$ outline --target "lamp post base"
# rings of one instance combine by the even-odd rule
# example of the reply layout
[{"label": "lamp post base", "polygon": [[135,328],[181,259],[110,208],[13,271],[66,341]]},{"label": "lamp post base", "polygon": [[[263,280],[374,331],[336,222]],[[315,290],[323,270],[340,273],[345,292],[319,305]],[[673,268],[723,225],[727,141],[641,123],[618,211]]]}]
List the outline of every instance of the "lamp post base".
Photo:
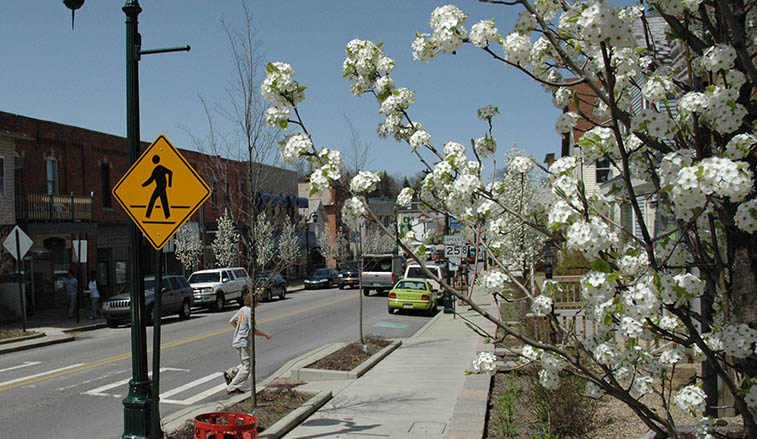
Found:
[{"label": "lamp post base", "polygon": [[129,395],[123,400],[124,410],[124,432],[121,439],[153,439],[151,435],[153,418],[152,420],[153,409],[152,405],[154,402],[151,397],[151,380],[139,382],[132,380],[129,383]]}]

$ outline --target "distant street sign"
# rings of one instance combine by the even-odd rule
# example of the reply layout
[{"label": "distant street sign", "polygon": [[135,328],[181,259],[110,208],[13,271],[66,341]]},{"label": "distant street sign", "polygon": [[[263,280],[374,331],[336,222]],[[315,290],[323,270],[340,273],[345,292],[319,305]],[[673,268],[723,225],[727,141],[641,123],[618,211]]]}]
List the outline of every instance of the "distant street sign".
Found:
[{"label": "distant street sign", "polygon": [[462,223],[454,219],[450,218],[449,222],[450,230],[461,230],[464,228],[463,227]]},{"label": "distant street sign", "polygon": [[113,190],[113,195],[144,234],[156,250],[160,250],[173,235],[210,196],[211,190],[198,174],[164,135],[160,135],[142,154],[116,185]]},{"label": "distant street sign", "polygon": [[5,240],[3,245],[17,261],[18,260],[22,259],[34,243],[29,236],[28,236],[17,224]]}]

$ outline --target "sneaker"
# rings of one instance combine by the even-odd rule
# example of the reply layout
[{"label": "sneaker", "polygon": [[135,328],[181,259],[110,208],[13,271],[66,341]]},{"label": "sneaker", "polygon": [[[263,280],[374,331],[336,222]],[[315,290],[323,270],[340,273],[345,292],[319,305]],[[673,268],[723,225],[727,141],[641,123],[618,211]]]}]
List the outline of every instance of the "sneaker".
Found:
[{"label": "sneaker", "polygon": [[244,391],[238,388],[237,389],[229,390],[227,388],[227,394],[239,394],[244,393]]},{"label": "sneaker", "polygon": [[229,385],[231,381],[233,378],[229,371],[224,371],[223,374],[226,385]]}]

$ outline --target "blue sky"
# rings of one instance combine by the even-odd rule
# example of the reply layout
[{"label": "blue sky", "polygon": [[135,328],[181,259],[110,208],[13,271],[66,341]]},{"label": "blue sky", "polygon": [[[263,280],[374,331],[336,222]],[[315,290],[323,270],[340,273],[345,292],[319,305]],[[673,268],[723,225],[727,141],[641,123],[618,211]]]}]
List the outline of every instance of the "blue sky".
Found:
[{"label": "blue sky", "polygon": [[[429,32],[428,20],[433,9],[448,2],[416,0],[287,1],[249,0],[266,60],[288,62],[296,70],[295,78],[308,88],[300,111],[317,145],[349,151],[351,134],[343,115],[348,115],[362,142],[370,145],[370,168],[396,175],[413,175],[422,168],[405,145],[376,136],[376,128],[381,119],[375,99],[368,95],[355,98],[341,72],[345,44],[355,37],[384,43],[385,53],[398,62],[392,75],[397,86],[416,90],[416,103],[409,111],[431,134],[433,143],[440,149],[445,141],[456,141],[469,145],[470,139],[485,134],[486,125],[477,119],[476,110],[487,104],[497,105],[502,113],[494,120],[499,160],[514,142],[541,162],[547,152],[559,152],[559,138],[553,127],[558,113],[542,88],[521,74],[467,44],[457,55],[444,55],[426,64],[413,60],[410,46],[416,32]],[[70,12],[59,0],[29,0],[4,3],[0,20],[0,56],[3,60],[0,87],[0,110],[109,133],[125,137],[124,17],[121,0],[88,0],[76,15],[76,27],[72,32]],[[177,147],[192,149],[191,135],[202,138],[209,131],[199,94],[212,103],[222,103],[232,74],[231,53],[219,19],[234,27],[241,25],[239,0],[142,0],[140,21],[143,49],[192,45],[191,52],[143,56],[140,66],[141,139],[150,142],[163,132]],[[467,1],[455,3],[469,15],[468,28],[481,19],[495,18],[500,32],[509,32],[520,9]],[[219,120],[220,130],[229,129]]]}]

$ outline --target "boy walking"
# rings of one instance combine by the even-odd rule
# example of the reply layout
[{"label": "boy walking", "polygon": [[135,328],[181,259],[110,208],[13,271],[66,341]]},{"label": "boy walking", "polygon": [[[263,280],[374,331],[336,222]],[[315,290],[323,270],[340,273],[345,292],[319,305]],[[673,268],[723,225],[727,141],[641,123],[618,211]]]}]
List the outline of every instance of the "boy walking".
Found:
[{"label": "boy walking", "polygon": [[[237,350],[240,357],[240,364],[235,368],[228,369],[223,373],[227,384],[227,393],[242,393],[241,386],[248,381],[250,373],[251,358],[249,349],[250,345],[251,313],[253,298],[253,294],[246,294],[244,301],[245,306],[238,310],[230,320],[229,323],[235,328],[232,341],[232,346]],[[254,331],[255,335],[266,337],[266,339],[270,339],[272,335],[255,329]],[[256,308],[260,299],[255,294],[254,305]]]}]

